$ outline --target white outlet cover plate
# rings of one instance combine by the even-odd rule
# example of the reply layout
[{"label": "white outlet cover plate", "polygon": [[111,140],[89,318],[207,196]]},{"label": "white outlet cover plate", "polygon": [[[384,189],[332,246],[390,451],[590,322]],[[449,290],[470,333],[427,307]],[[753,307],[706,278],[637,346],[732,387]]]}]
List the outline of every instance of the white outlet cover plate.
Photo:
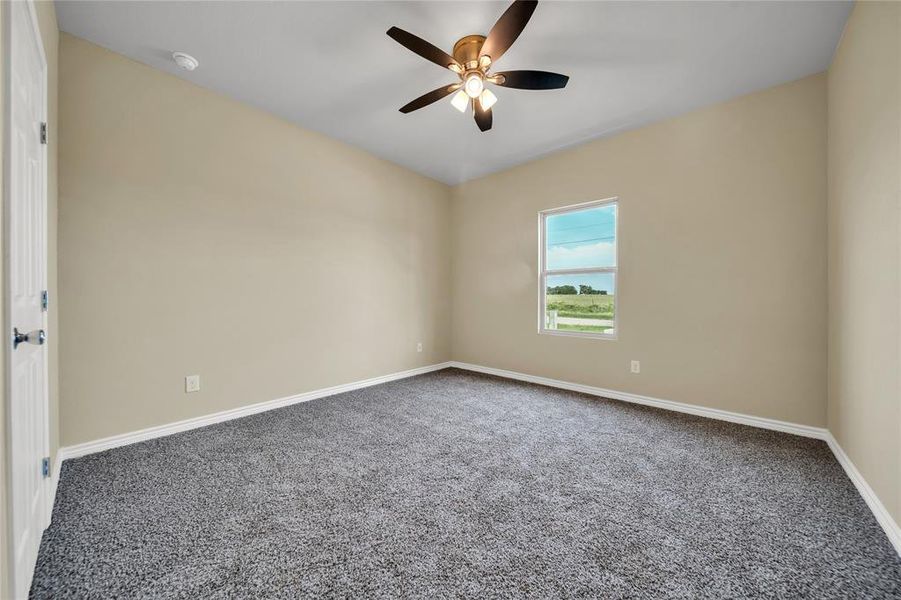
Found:
[{"label": "white outlet cover plate", "polygon": [[188,393],[200,391],[200,375],[193,375],[191,376],[186,376],[185,381],[185,392]]}]

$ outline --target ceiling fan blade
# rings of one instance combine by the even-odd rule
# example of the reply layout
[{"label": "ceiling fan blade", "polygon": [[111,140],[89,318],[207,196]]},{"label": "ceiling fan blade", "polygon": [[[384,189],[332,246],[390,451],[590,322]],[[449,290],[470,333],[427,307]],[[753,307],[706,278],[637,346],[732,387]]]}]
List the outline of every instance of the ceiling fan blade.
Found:
[{"label": "ceiling fan blade", "polygon": [[510,88],[536,90],[559,89],[565,87],[569,79],[568,76],[556,73],[542,71],[528,70],[518,70],[495,73],[494,77],[498,77],[497,85]]},{"label": "ceiling fan blade", "polygon": [[426,59],[445,68],[451,68],[452,65],[462,73],[462,68],[454,58],[445,52],[428,42],[408,32],[396,27],[392,27],[387,31],[387,35],[408,49]]},{"label": "ceiling fan blade", "polygon": [[473,108],[474,118],[480,130],[483,132],[491,130],[493,118],[491,109],[485,110],[482,109],[479,101],[473,101]]},{"label": "ceiling fan blade", "polygon": [[510,47],[522,32],[532,15],[538,3],[537,0],[516,0],[502,15],[492,28],[481,48],[480,56],[489,56],[492,63],[496,62]]},{"label": "ceiling fan blade", "polygon": [[406,114],[424,107],[441,99],[449,95],[457,90],[461,87],[462,83],[456,83],[439,88],[429,92],[415,99],[398,110]]}]

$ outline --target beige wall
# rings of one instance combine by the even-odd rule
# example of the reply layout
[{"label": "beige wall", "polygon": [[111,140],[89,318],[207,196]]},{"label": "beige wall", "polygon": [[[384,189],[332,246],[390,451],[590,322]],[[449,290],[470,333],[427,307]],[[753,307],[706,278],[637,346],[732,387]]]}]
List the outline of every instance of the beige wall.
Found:
[{"label": "beige wall", "polygon": [[[449,189],[444,185],[63,33],[61,49],[60,213],[59,220],[62,389],[61,438],[68,445],[316,389],[449,360],[450,299]],[[199,373],[203,391],[185,395],[184,376]]]},{"label": "beige wall", "polygon": [[[826,361],[825,76],[817,75],[570,150],[459,186],[454,197],[453,357],[458,360],[660,398],[816,426],[825,426]],[[617,341],[537,335],[537,211],[613,196],[620,197],[618,308]],[[630,374],[631,359],[641,360],[641,375]]]},{"label": "beige wall", "polygon": [[[829,74],[829,275],[827,320],[827,82],[820,74],[580,147],[451,189],[64,34],[60,241],[62,261],[63,444],[71,444],[451,358],[715,408],[830,428],[897,519],[901,511],[901,383],[898,366],[901,359],[901,219],[898,215],[901,162],[899,5],[868,3],[857,6]],[[619,337],[614,341],[537,335],[537,211],[612,196],[620,197]],[[183,376],[200,373],[204,391],[184,395]],[[642,360],[642,374],[629,374],[631,359]]]},{"label": "beige wall", "polygon": [[[57,147],[54,133],[57,129],[58,49],[59,35],[54,4],[49,2],[35,2],[36,13],[48,66],[48,127],[50,134],[50,143],[48,147],[48,287],[52,297],[56,296],[57,286]],[[57,335],[58,313],[56,304],[52,304],[49,314],[48,333],[49,337],[50,405],[49,421],[51,462],[55,460],[59,445],[58,339]],[[5,493],[10,487],[4,484],[0,493],[0,582],[0,598],[11,597],[12,590],[7,587],[10,582],[8,575],[6,525],[7,514]],[[0,429],[0,481],[6,482],[6,444],[5,435],[8,399],[4,399],[0,411],[3,425]],[[0,63],[0,98],[5,98],[5,91],[2,87],[8,66],[5,55]],[[4,376],[3,369],[5,365],[5,345],[0,344],[0,376]],[[1,311],[0,331],[10,332],[9,324],[5,322],[5,311]],[[4,21],[8,7],[4,6],[0,13],[0,32],[4,32]],[[0,117],[0,139],[4,139],[5,115],[5,109]],[[5,41],[0,37],[0,48],[6,53]],[[0,297],[5,298],[0,277]],[[0,190],[3,184],[2,172],[0,172]]]},{"label": "beige wall", "polygon": [[828,422],[830,430],[897,522],[901,522],[901,342],[901,40],[901,3],[862,2],[855,6],[828,74],[829,205],[829,383]]},{"label": "beige wall", "polygon": [[[39,3],[38,12],[50,64],[50,277],[51,303],[51,447],[72,444],[299,392],[446,360],[454,359],[772,418],[829,427],[897,521],[901,516],[901,166],[901,6],[888,3],[861,3],[855,8],[827,79],[815,76],[583,146],[449,190],[438,183],[63,34],[61,130],[56,137],[56,22],[52,3]],[[619,340],[611,341],[536,335],[537,210],[616,195],[620,197]],[[828,86],[828,304],[828,419],[826,407],[826,108]],[[59,242],[63,268],[56,294],[56,148],[61,147]],[[203,392],[183,394],[183,376],[201,374]],[[62,350],[64,405],[58,409],[57,348]],[[628,374],[629,360],[642,360],[642,374]],[[57,306],[62,306],[62,335],[57,334]]]}]

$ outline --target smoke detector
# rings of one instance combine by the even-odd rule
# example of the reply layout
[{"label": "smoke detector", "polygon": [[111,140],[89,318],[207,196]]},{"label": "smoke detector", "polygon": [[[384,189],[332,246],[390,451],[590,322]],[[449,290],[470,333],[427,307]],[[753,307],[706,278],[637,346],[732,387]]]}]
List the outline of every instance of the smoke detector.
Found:
[{"label": "smoke detector", "polygon": [[179,68],[188,71],[193,71],[198,67],[199,63],[194,57],[182,52],[173,52],[172,57]]}]

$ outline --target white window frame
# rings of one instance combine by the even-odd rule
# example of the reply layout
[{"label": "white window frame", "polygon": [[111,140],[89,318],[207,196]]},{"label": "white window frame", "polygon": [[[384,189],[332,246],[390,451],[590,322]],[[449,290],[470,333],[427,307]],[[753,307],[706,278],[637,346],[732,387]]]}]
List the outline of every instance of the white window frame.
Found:
[{"label": "white window frame", "polygon": [[[619,243],[620,205],[618,196],[604,199],[539,211],[539,289],[538,333],[549,335],[616,340],[619,333],[619,308],[620,284],[618,276],[618,267],[620,262]],[[556,269],[548,270],[546,263],[546,225],[547,217],[610,205],[616,205],[616,219],[614,225],[615,266],[611,267],[578,268],[574,269]],[[566,331],[546,328],[546,302],[547,276],[552,275],[572,275],[595,274],[599,273],[612,273],[614,280],[614,303],[613,334],[590,332]]]}]

